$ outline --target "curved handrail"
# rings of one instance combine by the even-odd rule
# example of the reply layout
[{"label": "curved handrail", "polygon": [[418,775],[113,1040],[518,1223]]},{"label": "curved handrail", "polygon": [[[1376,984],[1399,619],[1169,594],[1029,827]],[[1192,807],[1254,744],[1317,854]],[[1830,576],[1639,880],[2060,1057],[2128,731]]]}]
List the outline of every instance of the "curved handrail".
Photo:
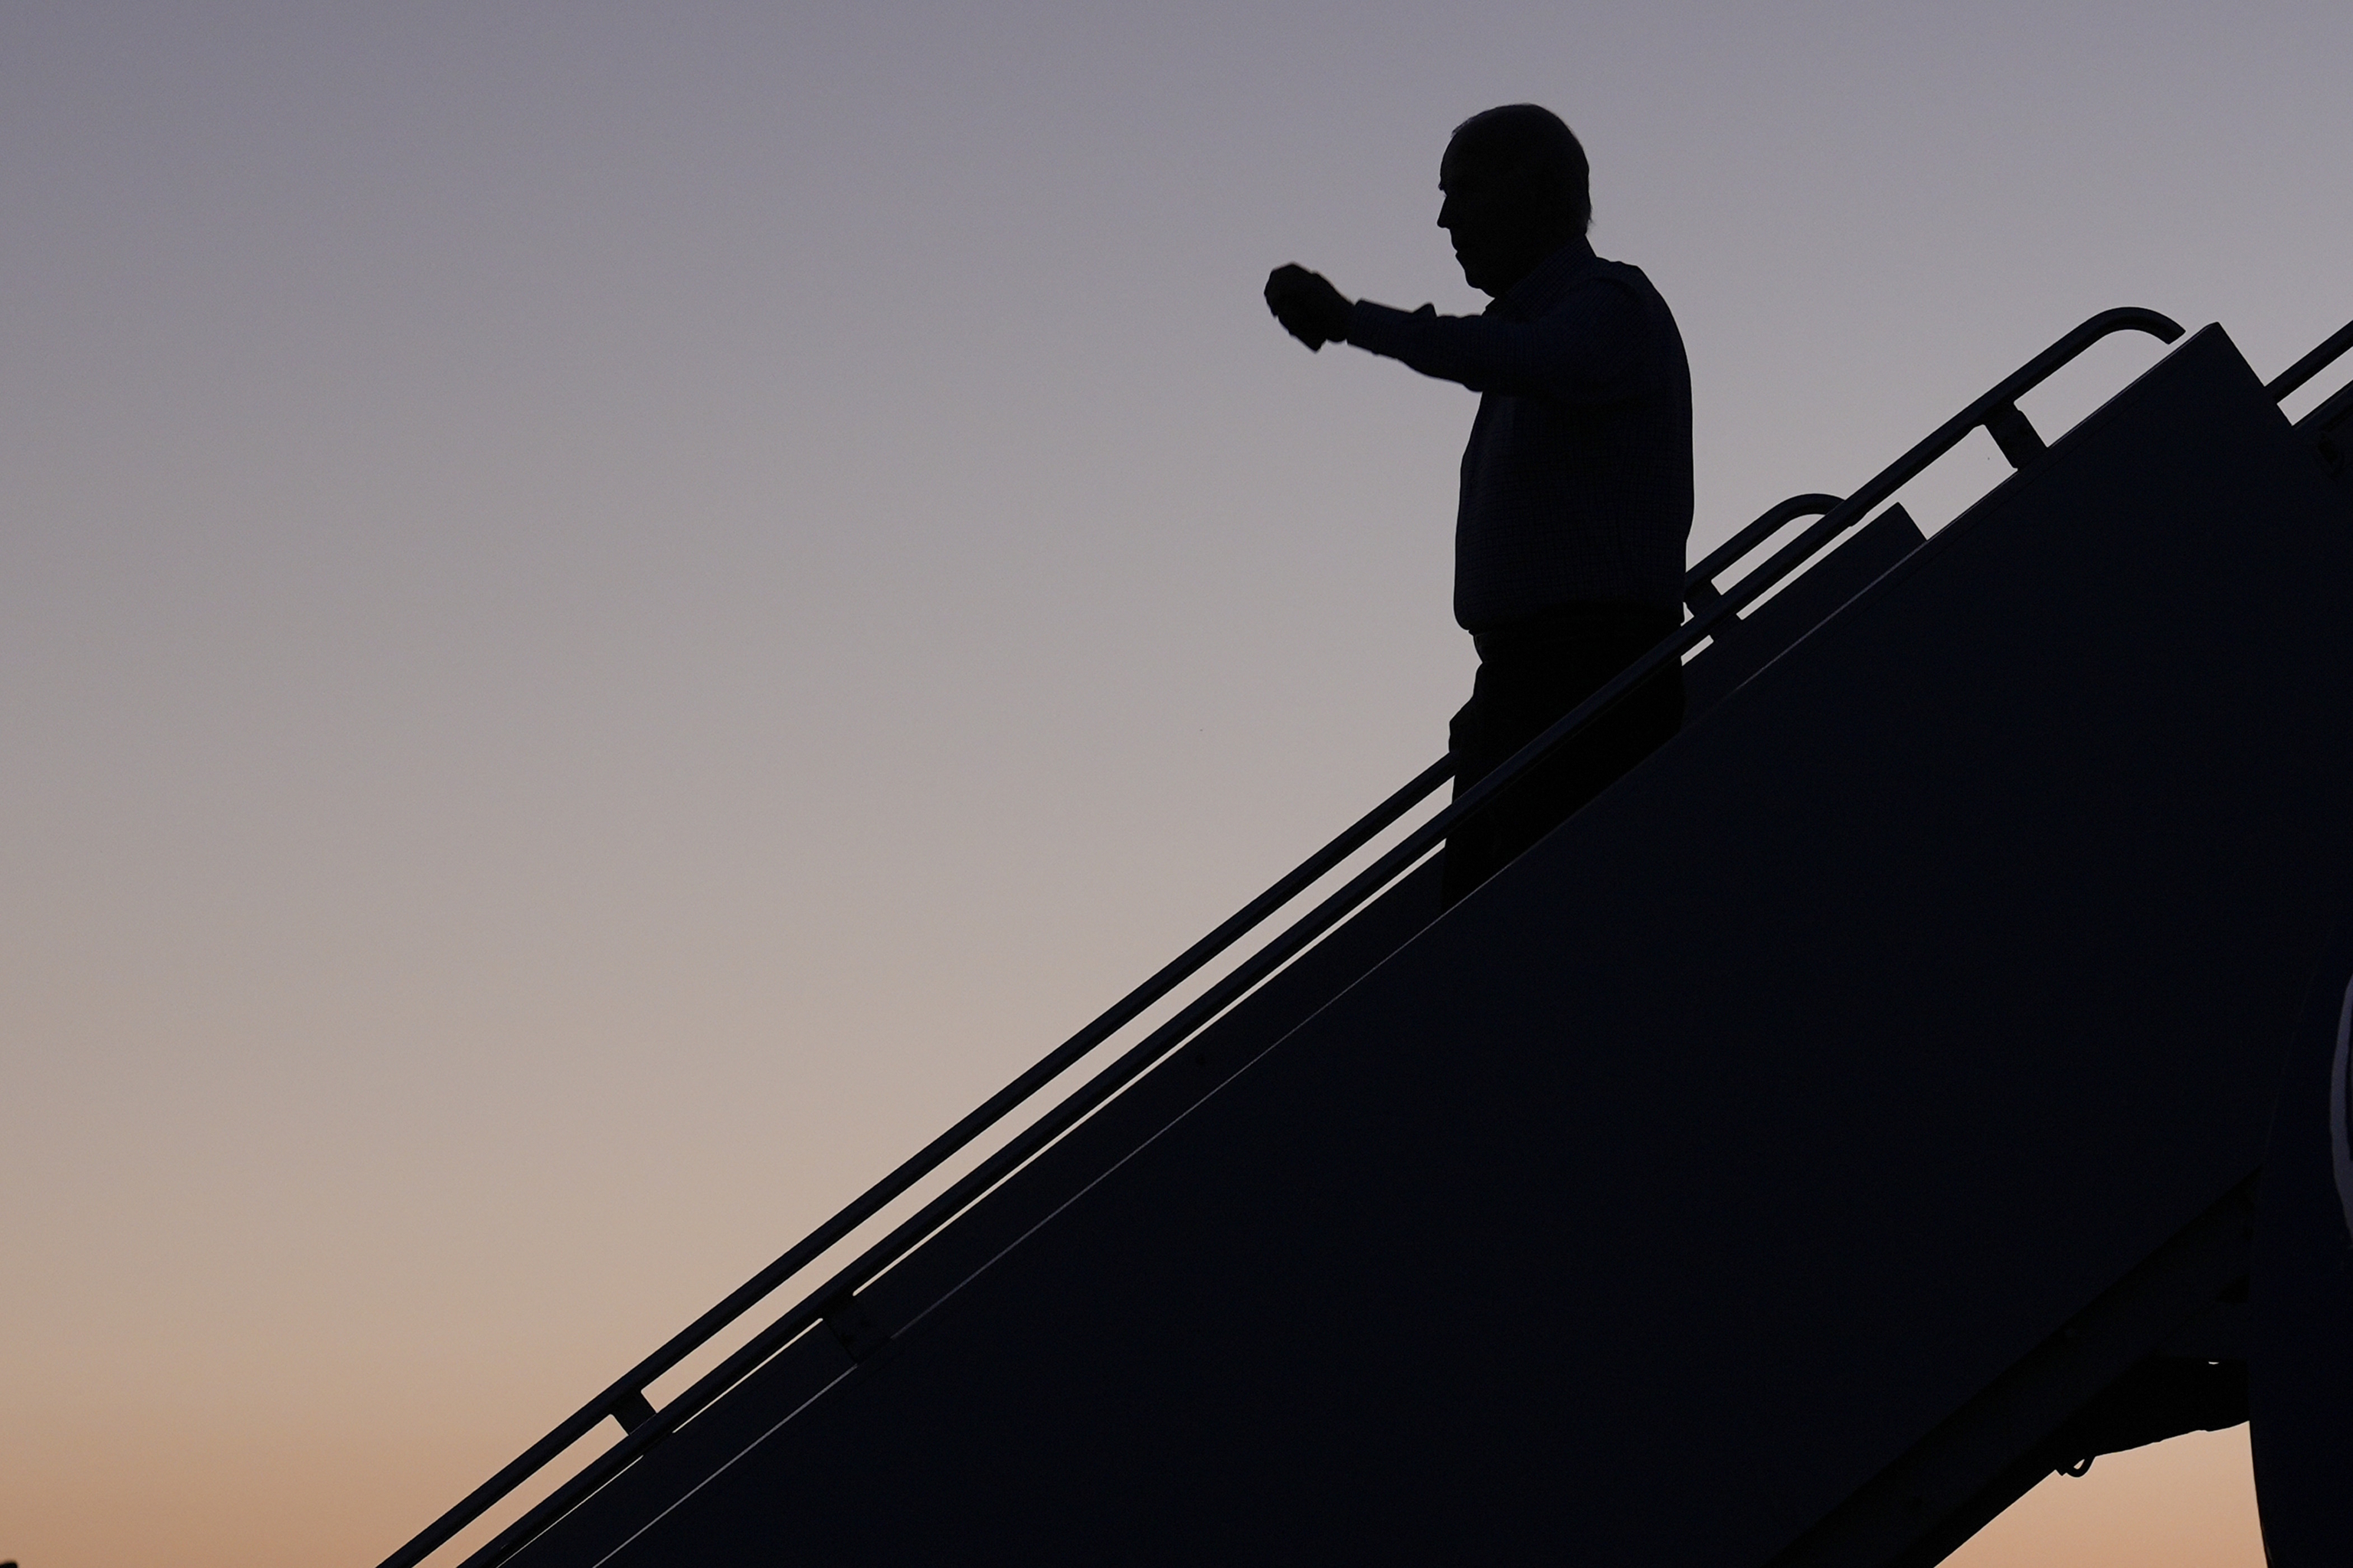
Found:
[{"label": "curved handrail", "polygon": [[[2183,335],[2179,324],[2153,311],[2127,307],[2097,313],[2009,376],[1848,497],[1829,507],[1810,528],[1373,863],[864,1253],[656,1412],[644,1401],[643,1389],[1160,998],[1410,810],[1453,774],[1451,756],[1432,765],[1286,876],[642,1361],[385,1560],[380,1568],[412,1568],[611,1414],[626,1434],[473,1555],[470,1563],[497,1564],[825,1315],[826,1306],[878,1273],[1422,859],[1466,814],[1479,810],[1531,765],[1611,707],[1668,661],[1687,652],[1980,425],[1995,431],[2005,450],[2042,449],[2016,409],[2014,400],[2101,339],[2119,331],[2143,331],[2168,344]],[[1829,497],[1808,495],[1783,502],[1734,537],[1756,542]]]},{"label": "curved handrail", "polygon": [[1788,523],[1800,517],[1822,515],[1839,505],[1841,498],[1822,493],[1808,493],[1787,499],[1739,531],[1685,575],[1685,603],[1695,615],[1707,609],[1721,597],[1712,579]]},{"label": "curved handrail", "polygon": [[2264,387],[2265,395],[2275,402],[2284,399],[2310,381],[2336,359],[2353,347],[2353,323],[2348,323]]},{"label": "curved handrail", "polygon": [[[2142,331],[2168,344],[2182,337],[2184,329],[2158,312],[2126,306],[2095,314],[1989,391],[1850,497],[1843,510],[1855,517],[1875,506],[1981,425],[1995,436],[2016,468],[2040,454],[2042,444],[2015,406],[2015,400],[2103,338],[2123,331]],[[2027,458],[2021,459],[2013,449],[2031,442]],[[2004,440],[2005,429],[2012,433],[2013,440]]]},{"label": "curved handrail", "polygon": [[[2094,315],[1965,408],[1842,503],[1837,498],[1820,494],[1800,495],[1784,502],[1728,539],[1686,576],[1686,600],[1695,616],[1712,608],[1719,597],[1711,579],[1794,518],[1841,512],[1847,520],[1840,529],[1810,529],[1817,547],[1903,485],[1980,425],[1988,429],[2017,469],[2042,453],[2042,442],[2014,402],[2101,339],[2125,330],[2145,332],[2168,344],[2178,341],[2185,329],[2159,313],[2137,307],[2120,307]],[[2288,374],[2302,370],[2307,377],[2353,342],[2351,324],[2328,356],[2309,355]]]}]

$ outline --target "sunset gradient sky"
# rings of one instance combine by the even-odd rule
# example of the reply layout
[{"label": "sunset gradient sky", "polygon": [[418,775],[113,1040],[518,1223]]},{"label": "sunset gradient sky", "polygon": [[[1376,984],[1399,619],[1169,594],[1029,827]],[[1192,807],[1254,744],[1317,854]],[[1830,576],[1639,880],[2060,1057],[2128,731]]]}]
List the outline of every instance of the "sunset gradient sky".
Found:
[{"label": "sunset gradient sky", "polygon": [[[1558,109],[1592,154],[1598,249],[1644,267],[1678,313],[1695,376],[1700,551],[1786,493],[1850,488],[2084,315],[2126,302],[2224,325],[2267,375],[2353,315],[2352,5],[2297,3],[1046,5],[153,5],[19,0],[0,8],[0,1552],[31,1568],[367,1566],[757,1266],[1440,751],[1472,657],[1448,614],[1453,470],[1474,400],[1345,347],[1309,355],[1267,319],[1259,283],[1290,260],[1387,303],[1476,309],[1433,222],[1438,152],[1464,114],[1518,99]],[[1957,1558],[1970,1568],[2257,1568],[2243,1432],[2176,1443],[2047,1485]],[[2028,402],[2053,433],[2155,359],[2153,342],[2112,340]],[[1934,525],[2005,471],[1980,435],[1907,498]]]}]

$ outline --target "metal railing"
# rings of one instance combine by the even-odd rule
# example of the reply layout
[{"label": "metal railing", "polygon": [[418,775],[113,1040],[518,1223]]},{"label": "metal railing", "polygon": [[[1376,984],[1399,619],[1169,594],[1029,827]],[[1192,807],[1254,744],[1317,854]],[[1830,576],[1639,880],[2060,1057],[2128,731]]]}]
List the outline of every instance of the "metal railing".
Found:
[{"label": "metal railing", "polygon": [[[2094,316],[2037,355],[1843,500],[1820,493],[1795,497],[1765,513],[1686,575],[1685,592],[1694,618],[1487,776],[1467,789],[1040,1117],[658,1410],[645,1398],[645,1387],[734,1323],[758,1303],[1409,812],[1453,775],[1451,757],[1434,762],[1322,849],[643,1360],[390,1556],[381,1568],[414,1568],[610,1416],[625,1429],[621,1437],[467,1560],[484,1568],[506,1559],[841,1302],[1421,861],[1465,815],[1479,810],[1534,763],[1599,717],[1671,659],[1679,660],[1979,427],[1987,428],[2015,468],[2023,468],[2046,449],[2015,400],[2101,339],[2122,331],[2145,332],[2169,344],[2183,334],[2180,326],[2156,312],[2125,307]],[[1712,578],[1799,517],[1819,519],[1729,589],[1718,590]]]},{"label": "metal railing", "polygon": [[[2312,438],[2329,472],[2341,473],[2347,461],[2346,446],[2351,445],[2338,429],[2353,422],[2353,382],[2349,382],[2306,412],[2293,428]],[[2277,402],[2305,386],[2353,346],[2353,323],[2348,323],[2264,387],[2266,394]]]},{"label": "metal railing", "polygon": [[2284,399],[2306,384],[2353,346],[2353,323],[2348,323],[2267,384],[2264,388],[2266,396],[2275,402]]}]

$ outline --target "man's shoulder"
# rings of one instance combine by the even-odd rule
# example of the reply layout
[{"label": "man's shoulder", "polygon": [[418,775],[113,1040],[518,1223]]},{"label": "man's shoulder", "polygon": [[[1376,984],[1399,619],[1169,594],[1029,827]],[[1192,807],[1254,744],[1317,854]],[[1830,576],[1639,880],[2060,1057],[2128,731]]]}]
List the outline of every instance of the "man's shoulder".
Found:
[{"label": "man's shoulder", "polygon": [[1576,272],[1559,279],[1559,286],[1535,313],[1576,330],[1615,342],[1640,357],[1663,384],[1685,382],[1689,374],[1681,335],[1672,309],[1642,269],[1630,263],[1596,257]]},{"label": "man's shoulder", "polygon": [[1528,281],[1531,285],[1521,297],[1511,302],[1521,319],[1534,320],[1560,314],[1606,313],[1625,307],[1645,312],[1664,303],[1642,270],[1630,264],[1596,257],[1589,252],[1548,267]]},{"label": "man's shoulder", "polygon": [[1647,301],[1662,298],[1646,273],[1635,264],[1596,256],[1587,266],[1578,269],[1562,280],[1562,298],[1580,291],[1594,291],[1625,294]]},{"label": "man's shoulder", "polygon": [[1613,318],[1643,323],[1652,334],[1672,335],[1674,332],[1674,315],[1663,297],[1641,268],[1627,262],[1599,258],[1558,280],[1556,287],[1534,313],[1538,316],[1581,315],[1599,320]]}]

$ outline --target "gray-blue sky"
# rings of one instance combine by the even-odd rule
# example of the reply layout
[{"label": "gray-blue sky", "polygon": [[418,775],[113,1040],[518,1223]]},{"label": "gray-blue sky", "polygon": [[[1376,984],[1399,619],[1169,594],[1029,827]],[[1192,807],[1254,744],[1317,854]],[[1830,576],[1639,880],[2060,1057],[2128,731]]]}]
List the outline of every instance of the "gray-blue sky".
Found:
[{"label": "gray-blue sky", "polygon": [[[1679,313],[1695,371],[1702,545],[1790,492],[1847,489],[2081,316],[2118,302],[2223,323],[2266,374],[2353,314],[2353,212],[2340,197],[2353,11],[2281,5],[419,7],[13,5],[0,16],[0,807],[16,826],[0,863],[1,1229],[11,1240],[0,1381],[16,1418],[0,1446],[0,1549],[59,1564],[194,1542],[181,1560],[255,1563],[375,1551],[1438,750],[1471,660],[1447,613],[1452,474],[1472,398],[1345,348],[1309,356],[1267,320],[1256,289],[1285,260],[1390,303],[1475,307],[1431,221],[1446,129],[1493,101],[1546,101],[1580,130],[1594,160],[1598,248],[1648,269]],[[2030,406],[2060,425],[2155,355],[2116,344]],[[1979,447],[1922,492],[1930,518],[2000,471]],[[290,1473],[303,1481],[301,1526],[268,1525]],[[19,1489],[70,1485],[81,1522]]]}]

